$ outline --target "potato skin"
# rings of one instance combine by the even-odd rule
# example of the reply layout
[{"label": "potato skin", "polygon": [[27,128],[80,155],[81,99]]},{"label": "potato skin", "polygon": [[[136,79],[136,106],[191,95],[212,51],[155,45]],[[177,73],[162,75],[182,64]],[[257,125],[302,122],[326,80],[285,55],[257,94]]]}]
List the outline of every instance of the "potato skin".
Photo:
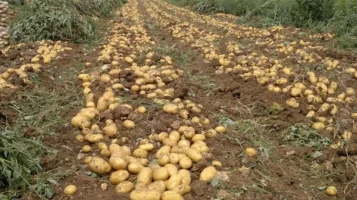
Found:
[{"label": "potato skin", "polygon": [[217,172],[218,171],[214,168],[216,167],[210,166],[208,167],[207,167],[204,169],[203,170],[200,175],[200,180],[204,181],[208,181],[208,182],[212,181],[215,176],[216,176]]},{"label": "potato skin", "polygon": [[184,169],[182,169],[178,171],[179,176],[181,177],[182,183],[183,184],[185,184],[190,185],[191,183],[191,174],[188,170]]},{"label": "potato skin", "polygon": [[127,193],[131,192],[134,188],[134,184],[132,182],[126,181],[124,181],[120,183],[116,186],[116,189],[115,189],[117,193]]},{"label": "potato skin", "polygon": [[147,167],[143,168],[139,173],[137,179],[138,184],[139,183],[143,183],[147,185],[151,183],[152,182],[153,174],[153,170],[151,168]]},{"label": "potato skin", "polygon": [[159,192],[155,190],[142,189],[138,190],[135,190],[130,193],[130,199],[133,200],[160,200],[161,196],[160,192]]},{"label": "potato skin", "polygon": [[116,185],[122,182],[127,180],[129,177],[129,172],[125,170],[120,170],[113,172],[110,176],[110,182],[114,185]]},{"label": "potato skin", "polygon": [[90,169],[95,173],[103,175],[108,174],[112,169],[111,165],[103,159],[98,157],[93,157],[90,161],[88,165],[89,165]]},{"label": "potato skin", "polygon": [[181,196],[182,195],[174,191],[167,191],[163,193],[162,196],[162,200],[183,200],[185,199]]},{"label": "potato skin", "polygon": [[160,168],[155,169],[153,173],[153,178],[156,182],[157,181],[163,180],[164,181],[168,179],[169,177],[169,173],[168,169],[164,167],[160,167]]}]

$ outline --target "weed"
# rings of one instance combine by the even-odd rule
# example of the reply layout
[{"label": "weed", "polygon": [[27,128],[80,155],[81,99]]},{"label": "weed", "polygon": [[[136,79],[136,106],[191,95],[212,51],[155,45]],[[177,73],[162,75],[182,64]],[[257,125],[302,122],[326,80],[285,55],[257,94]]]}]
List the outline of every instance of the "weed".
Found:
[{"label": "weed", "polygon": [[283,133],[285,136],[283,141],[288,142],[296,146],[311,147],[317,150],[320,150],[330,144],[330,140],[327,138],[318,134],[318,132],[312,129],[308,126],[304,124],[296,124],[290,127]]}]

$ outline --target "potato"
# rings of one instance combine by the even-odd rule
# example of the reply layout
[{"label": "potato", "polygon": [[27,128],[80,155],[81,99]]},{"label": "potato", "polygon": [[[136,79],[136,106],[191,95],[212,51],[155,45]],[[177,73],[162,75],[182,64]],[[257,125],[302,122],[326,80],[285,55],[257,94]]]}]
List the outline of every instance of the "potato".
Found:
[{"label": "potato", "polygon": [[168,138],[164,138],[166,139],[163,139],[162,143],[167,146],[168,146],[172,147],[177,146],[177,140],[175,140]]},{"label": "potato", "polygon": [[191,183],[191,174],[188,170],[184,169],[182,169],[178,171],[178,175],[180,175],[182,182],[182,184],[185,184],[190,185]]},{"label": "potato", "polygon": [[181,126],[179,129],[179,132],[185,136],[185,138],[189,139],[193,137],[195,134],[195,129],[192,127],[185,126]]},{"label": "potato", "polygon": [[170,153],[169,156],[171,165],[172,164],[178,164],[180,159],[178,154],[176,153]]},{"label": "potato", "polygon": [[213,138],[213,137],[217,136],[217,131],[213,129],[209,129],[205,134],[205,137],[209,138]]},{"label": "potato", "polygon": [[164,112],[171,114],[174,114],[178,113],[179,109],[175,104],[165,104],[163,108]]},{"label": "potato", "polygon": [[157,190],[140,189],[139,190],[135,190],[130,193],[130,200],[159,200],[161,199],[161,195],[160,192],[156,191]]},{"label": "potato", "polygon": [[145,113],[146,113],[146,108],[143,106],[139,106],[136,110],[137,112],[142,114]]},{"label": "potato", "polygon": [[90,119],[84,116],[80,115],[76,115],[76,116],[72,118],[71,123],[74,127],[78,127],[84,129],[82,128],[86,128],[90,127],[91,123]]},{"label": "potato", "polygon": [[161,193],[159,194],[161,194],[166,191],[166,186],[165,181],[154,181],[154,182],[149,184],[147,188],[150,190],[155,190],[159,192]]},{"label": "potato", "polygon": [[85,140],[91,143],[95,143],[99,141],[104,139],[103,135],[101,134],[88,134],[86,135],[85,136]]},{"label": "potato", "polygon": [[185,199],[181,196],[182,195],[174,191],[167,191],[163,193],[161,197],[162,200],[183,200]]},{"label": "potato", "polygon": [[182,184],[182,180],[180,175],[179,174],[175,174],[171,176],[167,182],[167,186],[166,184],[168,190],[171,190],[178,186]]},{"label": "potato", "polygon": [[104,97],[100,97],[98,100],[97,104],[97,108],[99,111],[103,111],[105,110],[109,107],[109,103],[107,98]]},{"label": "potato", "polygon": [[117,157],[111,157],[109,160],[109,162],[111,166],[114,170],[123,170],[127,168],[128,164],[124,159]]},{"label": "potato", "polygon": [[162,166],[164,166],[170,162],[170,158],[168,154],[166,154],[162,156],[158,159],[158,163]]},{"label": "potato", "polygon": [[169,137],[169,134],[166,132],[161,132],[160,134],[159,132],[158,139],[161,143],[164,139]]},{"label": "potato", "polygon": [[158,181],[162,180],[164,181],[168,179],[170,175],[169,174],[169,170],[168,172],[167,168],[163,167],[160,167],[156,169],[153,172],[153,179],[154,181]]},{"label": "potato", "polygon": [[226,128],[222,126],[219,126],[215,128],[215,131],[218,133],[224,134],[226,132]]},{"label": "potato", "polygon": [[216,167],[210,166],[208,167],[207,167],[204,169],[203,170],[200,175],[200,180],[205,181],[211,182],[217,174],[217,170],[214,168]]},{"label": "potato", "polygon": [[190,185],[186,184],[182,184],[178,186],[171,190],[172,191],[174,191],[180,194],[180,195],[184,195],[190,192],[191,190],[191,189]]},{"label": "potato", "polygon": [[213,166],[222,167],[222,163],[220,161],[214,160],[213,159],[212,164]]},{"label": "potato", "polygon": [[300,88],[294,87],[291,89],[291,96],[296,97],[301,95],[302,94],[302,90]]},{"label": "potato", "polygon": [[179,164],[182,169],[188,169],[192,167],[192,161],[189,157],[185,156],[184,155],[181,159],[180,157]]},{"label": "potato", "polygon": [[103,128],[103,130],[104,134],[110,137],[114,137],[118,135],[119,132],[117,127],[115,123],[110,123],[110,124]]},{"label": "potato", "polygon": [[133,156],[139,158],[144,158],[148,156],[148,152],[146,150],[142,149],[137,149],[133,151]]},{"label": "potato", "polygon": [[91,146],[87,145],[86,145],[82,147],[82,152],[87,153],[91,151]]},{"label": "potato", "polygon": [[87,164],[91,161],[92,157],[90,156],[88,156],[84,158],[83,162],[86,164]]},{"label": "potato", "polygon": [[147,185],[151,183],[152,181],[153,174],[153,170],[151,168],[147,167],[146,167],[142,169],[139,173],[137,177],[137,182],[139,182],[143,183]]},{"label": "potato", "polygon": [[178,173],[178,170],[176,166],[172,164],[168,164],[164,166],[164,167],[168,169],[169,175],[172,176]]},{"label": "potato", "polygon": [[113,172],[110,176],[110,182],[114,185],[116,185],[122,182],[127,180],[129,177],[129,172],[125,170],[120,170]]},{"label": "potato", "polygon": [[110,151],[108,149],[104,149],[100,151],[100,155],[102,155],[104,157],[110,157],[111,155]]},{"label": "potato", "polygon": [[149,143],[147,144],[143,144],[139,146],[139,149],[142,149],[146,151],[152,151],[154,148],[154,144]]},{"label": "potato", "polygon": [[130,163],[128,166],[128,171],[132,174],[136,174],[140,173],[140,171],[145,167],[140,163]]},{"label": "potato", "polygon": [[158,158],[159,158],[164,155],[170,153],[171,149],[171,147],[166,145],[164,146],[163,146],[156,152],[155,157]]},{"label": "potato", "polygon": [[98,157],[93,157],[90,161],[88,165],[89,165],[90,169],[95,173],[104,175],[109,173],[112,169],[110,164],[103,159]]},{"label": "potato", "polygon": [[65,187],[64,190],[64,194],[69,195],[73,195],[75,192],[76,194],[77,188],[75,185],[69,185]]},{"label": "potato", "polygon": [[331,186],[327,187],[325,191],[328,196],[336,196],[337,194],[337,190],[335,186]]},{"label": "potato", "polygon": [[123,126],[128,129],[133,129],[135,126],[135,122],[131,120],[126,120],[123,122]]},{"label": "potato", "polygon": [[180,136],[181,137],[179,132],[177,131],[172,131],[171,133],[170,131],[169,138],[170,139],[176,141],[176,143],[180,140]]},{"label": "potato", "polygon": [[323,122],[315,122],[314,124],[313,122],[312,128],[316,130],[320,130],[324,128],[325,128],[325,126]]},{"label": "potato", "polygon": [[196,134],[192,137],[192,141],[194,142],[199,141],[204,141],[206,139],[205,135],[201,134]]},{"label": "potato", "polygon": [[178,146],[181,147],[190,147],[190,141],[186,140],[181,140],[178,142]]},{"label": "potato", "polygon": [[185,152],[186,154],[192,161],[197,162],[203,159],[203,156],[202,155],[198,150],[190,148],[191,149],[189,149]]},{"label": "potato", "polygon": [[108,149],[108,146],[103,142],[99,142],[97,145],[98,149],[103,150],[104,149]]},{"label": "potato", "polygon": [[258,153],[256,149],[252,148],[246,148],[245,150],[245,154],[250,157],[254,157],[257,156],[257,152]]}]

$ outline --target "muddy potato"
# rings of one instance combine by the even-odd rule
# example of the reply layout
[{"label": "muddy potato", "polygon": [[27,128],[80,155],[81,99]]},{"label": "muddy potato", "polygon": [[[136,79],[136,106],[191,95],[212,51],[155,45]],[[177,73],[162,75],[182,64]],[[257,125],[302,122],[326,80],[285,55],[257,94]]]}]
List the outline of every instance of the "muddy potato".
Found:
[{"label": "muddy potato", "polygon": [[217,174],[217,170],[214,168],[216,167],[210,166],[208,167],[207,167],[204,169],[203,170],[200,175],[200,180],[205,181],[211,182],[213,179]]},{"label": "muddy potato", "polygon": [[162,194],[161,199],[164,200],[184,200],[184,198],[180,195],[182,194],[180,194],[175,191],[166,191]]},{"label": "muddy potato", "polygon": [[190,185],[191,183],[191,174],[188,170],[184,169],[182,169],[178,171],[178,175],[181,177],[182,183],[183,184],[185,184]]},{"label": "muddy potato", "polygon": [[153,174],[153,170],[151,168],[147,167],[146,167],[142,169],[139,173],[137,177],[137,182],[139,183],[143,183],[147,185],[151,183],[152,181]]},{"label": "muddy potato", "polygon": [[87,164],[91,161],[92,157],[90,156],[88,156],[84,158],[83,162],[86,164]]},{"label": "muddy potato", "polygon": [[164,181],[168,179],[170,175],[169,174],[169,170],[168,172],[167,168],[163,167],[160,167],[156,169],[153,172],[153,180],[156,181],[160,181],[160,180]]},{"label": "muddy potato", "polygon": [[159,192],[160,192],[161,195],[164,191],[165,193],[166,187],[165,181],[155,181],[151,183],[150,183],[147,188],[150,190],[155,190]]},{"label": "muddy potato", "polygon": [[110,164],[103,159],[98,157],[93,157],[90,161],[88,165],[89,165],[90,169],[95,173],[100,174],[108,174],[112,169]]},{"label": "muddy potato", "polygon": [[155,190],[141,189],[136,189],[130,193],[130,200],[160,200],[161,196],[161,193]]},{"label": "muddy potato", "polygon": [[65,187],[64,190],[64,194],[68,195],[72,195],[77,192],[77,187],[74,185],[69,185]]},{"label": "muddy potato", "polygon": [[331,186],[327,187],[325,191],[328,196],[336,196],[337,194],[337,190],[335,186]]},{"label": "muddy potato", "polygon": [[222,167],[222,163],[220,161],[214,160],[213,159],[212,164],[213,166]]},{"label": "muddy potato", "polygon": [[125,170],[120,170],[113,172],[110,176],[110,182],[114,185],[116,185],[122,182],[127,180],[129,177],[129,172]]},{"label": "muddy potato", "polygon": [[85,141],[84,140],[84,136],[82,135],[76,135],[76,141],[81,142]]},{"label": "muddy potato", "polygon": [[140,171],[145,167],[140,163],[130,163],[128,166],[128,171],[132,174],[136,174],[140,173]]},{"label": "muddy potato", "polygon": [[180,167],[183,169],[188,169],[192,167],[192,161],[188,156],[184,156],[180,158],[179,163]]},{"label": "muddy potato", "polygon": [[131,120],[126,120],[123,122],[123,126],[128,129],[133,129],[135,126],[135,122]]},{"label": "muddy potato", "polygon": [[208,138],[212,138],[216,136],[217,136],[217,131],[213,129],[209,129],[209,130],[205,132],[205,136]]}]

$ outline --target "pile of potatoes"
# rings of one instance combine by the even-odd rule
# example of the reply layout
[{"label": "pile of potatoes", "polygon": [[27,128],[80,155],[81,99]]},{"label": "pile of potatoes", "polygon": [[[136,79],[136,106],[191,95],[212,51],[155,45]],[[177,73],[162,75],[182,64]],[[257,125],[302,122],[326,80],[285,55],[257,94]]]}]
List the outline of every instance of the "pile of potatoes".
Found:
[{"label": "pile of potatoes", "polygon": [[[94,173],[101,175],[109,175],[109,182],[115,186],[116,193],[130,193],[131,200],[168,200],[183,199],[183,195],[191,191],[191,169],[195,163],[205,158],[209,149],[205,141],[208,138],[213,138],[219,134],[223,134],[227,131],[225,127],[221,126],[210,128],[210,120],[202,114],[204,107],[200,104],[178,98],[169,101],[166,97],[173,97],[175,89],[168,87],[165,83],[179,79],[184,72],[173,67],[171,58],[167,56],[159,57],[153,52],[147,53],[144,59],[147,65],[139,66],[135,62],[137,58],[136,54],[140,49],[144,49],[143,44],[147,37],[141,26],[129,26],[125,24],[116,24],[113,30],[114,34],[108,40],[108,44],[104,46],[98,59],[99,63],[106,59],[107,64],[102,66],[99,71],[90,74],[84,73],[77,76],[82,83],[83,93],[86,98],[86,107],[80,110],[72,119],[71,124],[82,131],[76,137],[77,142],[84,142],[81,152],[87,154],[83,160]],[[167,132],[153,133],[147,138],[142,138],[137,146],[119,145],[119,142],[127,141],[128,138],[120,136],[120,129],[113,120],[107,119],[104,124],[96,124],[96,117],[105,112],[112,112],[119,107],[123,107],[142,116],[148,112],[145,106],[134,106],[123,102],[117,94],[124,91],[137,94],[162,106],[162,112],[171,115],[175,115],[180,125],[175,128],[171,127]],[[200,180],[209,182],[213,180],[217,173],[216,167],[223,167],[221,162],[215,160],[200,172]],[[135,74],[134,83],[130,88],[125,87],[119,78],[121,73],[128,73]],[[129,130],[134,129],[136,125],[134,121],[127,118],[121,118],[123,128]],[[132,19],[136,17],[131,14],[137,13],[129,11],[135,7],[123,6],[123,12]],[[92,86],[97,83],[107,86],[103,91],[98,93],[97,88]],[[125,48],[131,51],[123,53],[118,51],[118,47]],[[136,183],[130,181],[132,176],[136,177]],[[128,37],[135,34],[135,39]],[[155,63],[161,63],[159,68]],[[152,44],[150,40],[145,44]]]},{"label": "pile of potatoes", "polygon": [[9,16],[8,9],[8,2],[4,1],[0,1],[0,48],[3,48],[9,44],[9,35],[8,14]]},{"label": "pile of potatoes", "polygon": [[42,63],[44,64],[48,64],[51,63],[52,59],[57,58],[59,52],[68,51],[72,50],[72,48],[63,46],[61,41],[58,41],[53,44],[52,43],[52,42],[41,41],[40,44],[40,45],[37,51],[37,55],[34,56],[31,60],[32,63],[40,63],[42,59]]}]

